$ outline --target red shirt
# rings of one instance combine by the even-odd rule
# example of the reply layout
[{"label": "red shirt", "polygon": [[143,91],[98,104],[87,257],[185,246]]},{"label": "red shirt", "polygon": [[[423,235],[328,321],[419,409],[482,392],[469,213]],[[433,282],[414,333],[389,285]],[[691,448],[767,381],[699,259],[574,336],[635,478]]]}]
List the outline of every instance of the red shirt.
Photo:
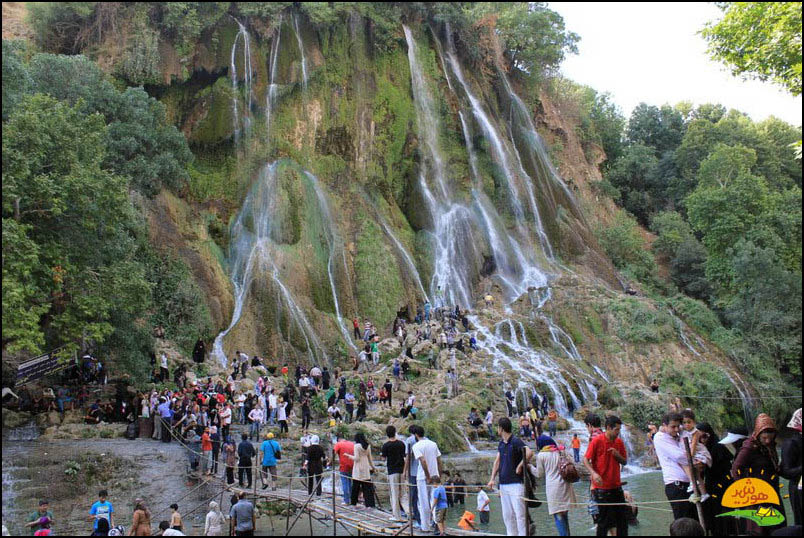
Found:
[{"label": "red shirt", "polygon": [[333,450],[335,454],[339,456],[340,468],[338,469],[342,472],[351,472],[353,467],[354,461],[345,455],[347,454],[354,455],[354,442],[346,440],[340,440],[334,445]]},{"label": "red shirt", "polygon": [[202,451],[211,451],[212,449],[212,445],[211,440],[209,434],[205,432],[201,437],[201,441]]},{"label": "red shirt", "polygon": [[608,449],[613,447],[619,452],[621,456],[627,457],[626,449],[622,440],[618,436],[612,443],[605,434],[595,436],[590,442],[585,455],[586,459],[590,460],[593,468],[601,477],[602,483],[599,485],[592,482],[592,489],[614,489],[621,486],[620,471],[620,464],[612,455],[608,453]]}]

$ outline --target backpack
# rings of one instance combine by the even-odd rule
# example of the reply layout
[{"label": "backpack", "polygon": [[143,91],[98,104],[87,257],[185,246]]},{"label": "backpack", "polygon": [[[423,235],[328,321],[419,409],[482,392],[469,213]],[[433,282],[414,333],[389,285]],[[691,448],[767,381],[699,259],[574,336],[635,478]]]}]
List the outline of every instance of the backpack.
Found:
[{"label": "backpack", "polygon": [[560,457],[559,462],[559,474],[562,479],[563,480],[569,483],[574,483],[580,481],[580,476],[574,464],[564,450],[560,450],[559,453]]}]

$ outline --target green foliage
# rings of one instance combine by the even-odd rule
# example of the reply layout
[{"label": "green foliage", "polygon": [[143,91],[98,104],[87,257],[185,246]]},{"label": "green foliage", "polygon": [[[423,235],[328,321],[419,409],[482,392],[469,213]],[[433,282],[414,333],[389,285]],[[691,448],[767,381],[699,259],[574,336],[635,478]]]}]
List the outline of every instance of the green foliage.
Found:
[{"label": "green foliage", "polygon": [[651,221],[650,229],[658,236],[652,246],[653,251],[661,255],[671,258],[675,256],[679,246],[687,240],[694,237],[691,227],[684,219],[680,213],[673,211],[664,211],[654,215]]},{"label": "green foliage", "polygon": [[657,199],[660,195],[661,188],[654,183],[654,175],[658,165],[658,160],[652,148],[637,143],[626,148],[623,154],[611,167],[606,174],[606,180],[622,193],[624,208],[634,215],[641,222],[647,222],[649,215],[658,205]]},{"label": "green foliage", "polygon": [[709,51],[713,58],[726,64],[734,74],[772,81],[781,85],[794,95],[800,95],[802,88],[802,2],[723,2],[718,5],[724,12],[724,18],[715,24],[709,23],[701,33],[709,43]]},{"label": "green foliage", "polygon": [[[23,100],[4,127],[3,205],[4,233],[8,219],[13,218],[20,226],[9,228],[17,243],[34,242],[39,248],[38,260],[33,270],[39,273],[35,287],[29,289],[28,299],[34,294],[40,303],[49,305],[47,329],[49,345],[79,341],[82,336],[101,341],[114,330],[109,321],[113,311],[132,314],[144,310],[150,290],[137,256],[133,233],[138,224],[127,198],[125,180],[102,169],[105,127],[102,116],[81,114],[79,106],[70,107],[49,97],[38,95]],[[17,341],[41,342],[43,327],[26,329],[20,324]],[[30,281],[20,269],[11,281],[17,283]],[[12,258],[8,263],[11,268],[22,266]]]},{"label": "green foliage", "polygon": [[704,303],[681,294],[676,294],[665,301],[679,317],[697,333],[707,338],[711,338],[715,331],[722,327],[717,315]]},{"label": "green foliage", "polygon": [[31,61],[30,70],[35,90],[79,106],[81,111],[88,113],[102,113],[109,128],[104,131],[107,152],[103,166],[117,174],[130,178],[132,186],[149,196],[155,195],[163,186],[178,189],[188,178],[186,166],[192,159],[192,155],[182,134],[166,120],[166,106],[152,98],[141,88],[129,88],[122,92],[117,91],[105,78],[97,65],[82,56],[66,56],[46,54],[37,54]]},{"label": "green foliage", "polygon": [[531,76],[538,76],[544,71],[555,72],[567,53],[577,53],[577,43],[580,38],[577,34],[566,30],[563,19],[559,14],[549,9],[545,3],[537,2],[521,2],[501,3],[479,2],[466,7],[470,20],[477,21],[490,15],[496,16],[496,31],[500,38],[505,51],[510,57],[512,64]]},{"label": "green foliage", "polygon": [[695,410],[696,418],[699,422],[709,422],[717,430],[744,424],[744,418],[738,392],[722,369],[712,368],[711,364],[699,362],[690,363],[682,367],[676,366],[672,360],[665,359],[662,364],[661,372],[662,390],[672,395],[679,395],[683,404]]},{"label": "green foliage", "polygon": [[741,241],[735,247],[731,260],[735,291],[726,300],[725,310],[727,319],[744,334],[750,343],[761,355],[772,359],[774,364],[782,373],[801,378],[801,275],[786,270],[776,257],[776,253],[771,249],[759,247],[750,241]]},{"label": "green foliage", "polygon": [[633,111],[629,122],[626,136],[631,143],[652,147],[658,156],[667,151],[674,151],[680,144],[686,128],[681,113],[668,105],[664,105],[660,108],[641,103]]},{"label": "green foliage", "polygon": [[644,248],[644,241],[640,233],[638,224],[625,212],[619,211],[616,216],[614,222],[610,227],[597,230],[597,236],[606,253],[618,269],[625,270],[642,282],[652,282],[657,271],[656,263],[652,255]]},{"label": "green foliage", "polygon": [[29,93],[33,83],[22,58],[24,46],[23,41],[9,41],[4,39],[2,43],[2,121],[7,120],[9,114],[24,95]]},{"label": "green foliage", "polygon": [[661,424],[661,420],[666,411],[666,406],[658,399],[650,397],[646,397],[644,393],[633,392],[628,395],[628,397],[620,408],[621,418],[627,422],[635,425],[641,429],[645,429],[648,423],[652,422],[656,424]]},{"label": "green foliage", "polygon": [[672,339],[676,336],[673,320],[669,314],[663,310],[654,308],[645,301],[630,297],[619,297],[606,305],[608,310],[616,320],[616,325],[615,329],[618,337],[622,340],[634,343],[661,343]]},{"label": "green foliage", "polygon": [[153,283],[152,302],[154,306],[150,321],[151,326],[161,325],[165,330],[165,337],[177,343],[187,353],[191,352],[195,343],[198,338],[209,339],[213,336],[213,327],[210,314],[201,291],[193,279],[188,267],[184,262],[167,255],[152,253],[148,262],[148,280]]},{"label": "green foliage", "polygon": [[372,220],[363,219],[357,239],[357,253],[355,261],[355,272],[357,276],[356,287],[359,311],[372,321],[378,327],[384,327],[389,325],[395,317],[399,308],[404,305],[404,288],[392,249],[384,241],[384,233]]},{"label": "green foliage", "polygon": [[73,53],[77,51],[79,32],[86,26],[93,16],[97,2],[32,2],[27,4],[28,21],[34,32],[34,39],[42,50],[64,53]]},{"label": "green foliage", "polygon": [[125,51],[122,58],[115,66],[115,73],[130,83],[135,85],[154,84],[161,82],[160,57],[158,46],[159,32],[147,25],[146,21],[138,21],[133,30],[132,35],[127,42]]},{"label": "green foliage", "polygon": [[160,29],[175,43],[178,54],[182,57],[188,57],[193,51],[200,35],[204,30],[213,26],[225,15],[229,7],[230,2],[165,2],[156,4],[158,21]]}]

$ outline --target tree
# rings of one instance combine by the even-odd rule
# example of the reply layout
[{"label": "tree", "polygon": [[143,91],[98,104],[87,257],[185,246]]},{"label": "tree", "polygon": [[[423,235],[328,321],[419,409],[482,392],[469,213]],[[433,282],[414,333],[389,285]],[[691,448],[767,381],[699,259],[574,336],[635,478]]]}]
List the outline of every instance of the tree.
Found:
[{"label": "tree", "polygon": [[709,44],[709,51],[713,58],[726,64],[734,74],[764,80],[770,80],[781,85],[794,95],[800,95],[802,88],[802,2],[723,2],[718,5],[724,12],[723,19],[716,23],[710,23],[700,32]]},{"label": "tree", "polygon": [[640,144],[635,144],[626,148],[621,157],[613,165],[606,175],[606,179],[621,192],[625,208],[635,216],[640,222],[648,223],[650,213],[654,210],[655,204],[651,194],[654,190],[652,183],[658,162],[654,149]]},{"label": "tree", "polygon": [[657,156],[667,151],[674,151],[681,143],[685,130],[685,125],[681,112],[665,104],[660,108],[641,103],[633,111],[629,121],[626,136],[630,142],[654,148]]},{"label": "tree", "polygon": [[[3,235],[11,239],[12,247],[8,252],[4,244],[4,285],[7,278],[16,294],[3,294],[4,322],[8,314],[15,323],[12,341],[7,342],[4,328],[4,346],[32,349],[44,342],[53,347],[63,344],[73,345],[83,337],[101,342],[115,330],[110,321],[113,311],[133,316],[143,313],[149,304],[150,286],[145,279],[135,232],[142,226],[128,200],[126,180],[100,168],[104,158],[104,120],[100,114],[84,115],[80,110],[81,104],[71,107],[43,94],[25,97],[4,126],[2,194],[3,198]],[[35,326],[18,311],[27,304],[35,308],[48,307]],[[34,264],[27,268],[35,277],[25,274],[27,264]],[[22,253],[19,245],[28,246]]]},{"label": "tree", "polygon": [[10,113],[22,97],[26,94],[30,92],[33,83],[26,67],[23,62],[22,56],[23,44],[21,41],[13,41],[3,40],[2,45],[2,118],[4,122]]}]

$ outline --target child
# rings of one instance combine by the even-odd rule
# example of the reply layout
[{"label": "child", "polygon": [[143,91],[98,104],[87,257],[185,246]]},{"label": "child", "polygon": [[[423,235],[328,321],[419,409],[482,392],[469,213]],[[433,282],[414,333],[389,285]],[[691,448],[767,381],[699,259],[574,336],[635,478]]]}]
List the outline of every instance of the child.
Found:
[{"label": "child", "polygon": [[[712,457],[705,445],[701,436],[706,436],[705,432],[699,431],[696,427],[696,422],[694,412],[690,409],[685,409],[682,413],[682,429],[681,436],[690,439],[690,451],[693,456],[693,464],[701,470],[704,466],[712,466]],[[690,485],[687,492],[694,494],[694,489],[693,485],[696,479],[692,468],[687,465],[681,465],[685,472],[690,479]],[[711,496],[706,492],[705,485],[703,478],[697,480],[699,490],[701,495],[701,502],[705,502]]]},{"label": "child", "polygon": [[447,507],[448,507],[447,500],[446,490],[441,484],[440,477],[436,475],[432,477],[433,488],[431,503],[431,508],[434,513],[434,520],[437,524],[440,536],[445,536],[445,522]]},{"label": "child", "polygon": [[578,437],[577,433],[573,434],[573,438],[571,444],[574,454],[574,460],[576,464],[580,462],[579,456],[580,448],[580,441]]}]

